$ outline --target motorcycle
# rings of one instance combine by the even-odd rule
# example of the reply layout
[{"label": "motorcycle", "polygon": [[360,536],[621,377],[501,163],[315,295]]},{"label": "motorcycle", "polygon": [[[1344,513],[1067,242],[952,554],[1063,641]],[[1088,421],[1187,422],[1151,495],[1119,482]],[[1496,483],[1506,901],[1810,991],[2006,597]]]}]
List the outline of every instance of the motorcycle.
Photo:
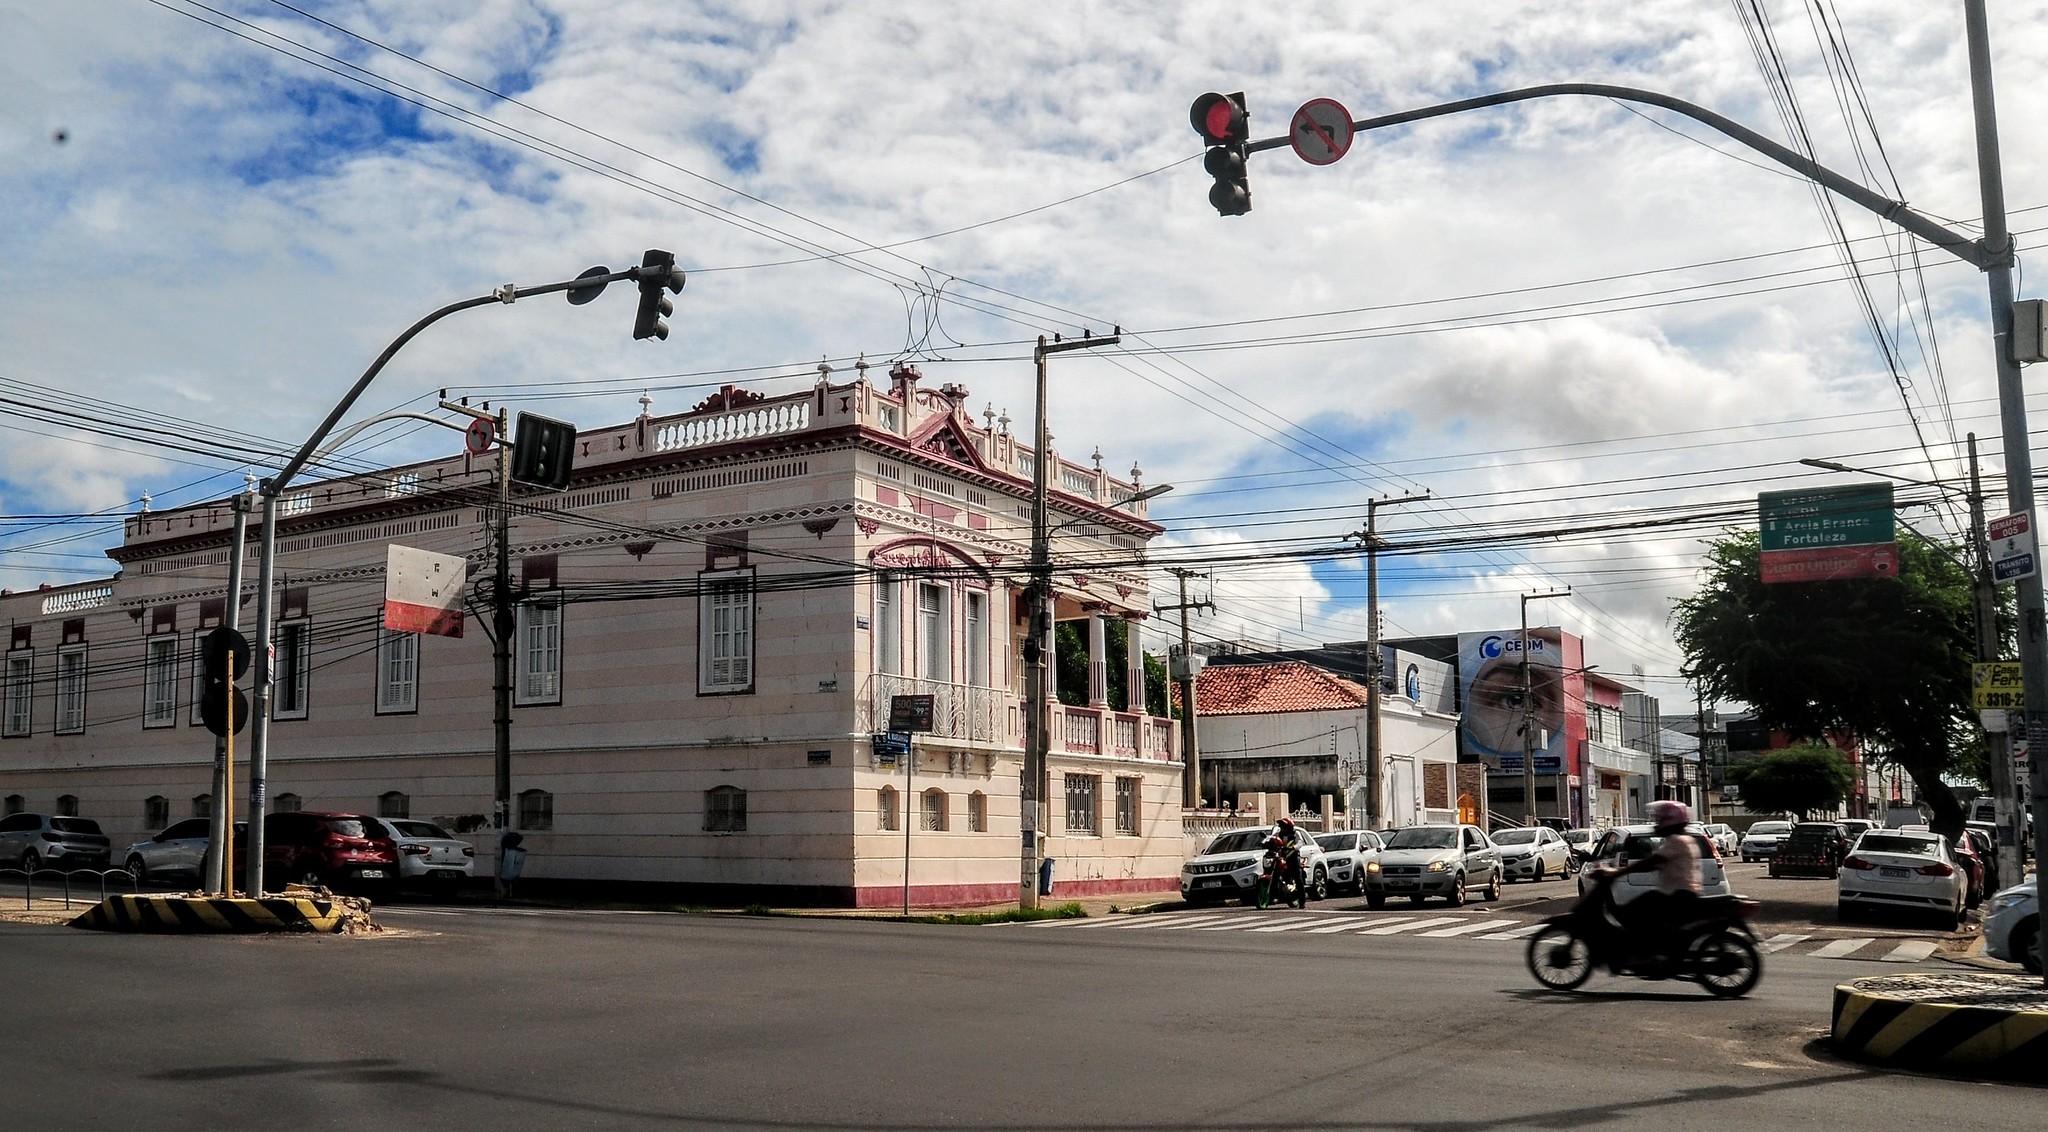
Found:
[{"label": "motorcycle", "polygon": [[1263,910],[1276,900],[1283,905],[1295,903],[1299,897],[1302,882],[1285,867],[1280,849],[1273,845],[1267,845],[1261,864],[1261,872],[1254,890],[1254,903],[1257,908]]},{"label": "motorcycle", "polygon": [[1760,906],[1759,902],[1732,895],[1698,897],[1689,917],[1664,937],[1674,944],[1673,955],[1647,952],[1642,932],[1625,927],[1617,917],[1612,892],[1618,873],[1588,870],[1593,883],[1568,912],[1550,918],[1529,941],[1526,954],[1527,968],[1543,988],[1562,992],[1575,990],[1588,980],[1596,967],[1605,966],[1612,975],[1657,979],[1682,978],[1694,981],[1715,997],[1734,998],[1747,994],[1761,977],[1762,963],[1756,935],[1747,922]]}]

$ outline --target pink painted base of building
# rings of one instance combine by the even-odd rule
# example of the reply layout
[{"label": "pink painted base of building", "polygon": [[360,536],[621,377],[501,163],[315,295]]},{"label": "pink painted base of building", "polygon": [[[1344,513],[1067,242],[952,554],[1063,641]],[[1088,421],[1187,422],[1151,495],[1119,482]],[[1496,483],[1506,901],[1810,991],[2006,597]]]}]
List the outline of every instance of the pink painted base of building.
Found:
[{"label": "pink painted base of building", "polygon": [[[913,885],[910,890],[910,905],[920,908],[961,908],[1016,903],[1020,888],[1016,883],[1003,884]],[[1040,899],[1054,901],[1110,896],[1147,895],[1163,898],[1179,896],[1178,878],[1115,878],[1054,882],[1052,895]],[[903,888],[897,885],[861,887],[855,890],[855,906],[859,908],[902,908]]]}]

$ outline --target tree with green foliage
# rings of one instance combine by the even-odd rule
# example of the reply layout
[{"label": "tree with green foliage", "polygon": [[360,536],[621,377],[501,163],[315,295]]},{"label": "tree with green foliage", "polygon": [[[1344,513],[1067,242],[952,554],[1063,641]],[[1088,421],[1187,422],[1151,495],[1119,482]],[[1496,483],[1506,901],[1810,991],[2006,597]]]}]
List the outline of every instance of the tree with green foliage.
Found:
[{"label": "tree with green foliage", "polygon": [[1970,576],[1951,556],[1903,528],[1897,577],[1764,585],[1761,580],[1759,536],[1754,532],[1731,532],[1708,547],[1705,580],[1695,595],[1676,604],[1675,637],[1687,658],[1685,671],[1708,700],[1735,700],[1752,706],[1763,726],[1809,739],[1848,734],[1906,770],[1933,811],[1932,827],[1951,837],[1961,834],[1962,809],[1944,778],[1975,741],[1976,720],[1970,702],[1975,640]]},{"label": "tree with green foliage", "polygon": [[1744,808],[1752,814],[1793,813],[1803,822],[1815,811],[1831,811],[1839,807],[1854,785],[1854,770],[1841,752],[1824,743],[1810,741],[1729,766],[1728,779],[1741,789]]},{"label": "tree with green foliage", "polygon": [[[1088,690],[1088,655],[1086,622],[1070,620],[1058,623],[1055,633],[1056,695],[1059,702],[1069,706],[1086,706]],[[1119,709],[1123,706],[1127,676],[1123,659],[1126,655],[1129,627],[1122,619],[1112,618],[1106,626],[1105,654],[1107,658],[1108,703]],[[1146,670],[1145,697],[1147,713],[1159,717],[1168,717],[1167,670],[1157,657],[1147,652],[1143,658]]]}]

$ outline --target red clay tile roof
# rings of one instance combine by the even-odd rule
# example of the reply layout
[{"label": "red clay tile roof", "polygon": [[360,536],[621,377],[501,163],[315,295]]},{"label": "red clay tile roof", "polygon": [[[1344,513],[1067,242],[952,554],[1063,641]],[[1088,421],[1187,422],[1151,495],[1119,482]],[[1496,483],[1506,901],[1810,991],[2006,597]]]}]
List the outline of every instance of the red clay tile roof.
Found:
[{"label": "red clay tile roof", "polygon": [[1203,668],[1198,677],[1196,699],[1200,716],[1337,710],[1364,707],[1371,693],[1365,686],[1304,662],[1291,661],[1268,664],[1246,665],[1211,665]]}]

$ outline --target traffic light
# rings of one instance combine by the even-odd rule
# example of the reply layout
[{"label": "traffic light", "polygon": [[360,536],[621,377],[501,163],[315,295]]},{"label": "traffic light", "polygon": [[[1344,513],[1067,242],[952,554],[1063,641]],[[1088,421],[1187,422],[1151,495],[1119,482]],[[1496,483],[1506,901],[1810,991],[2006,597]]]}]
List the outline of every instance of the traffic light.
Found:
[{"label": "traffic light", "polygon": [[1223,216],[1240,216],[1252,210],[1247,170],[1248,117],[1243,92],[1228,95],[1210,92],[1194,100],[1190,114],[1191,125],[1209,147],[1203,165],[1215,181],[1209,192],[1210,203]]},{"label": "traffic light", "polygon": [[684,288],[685,274],[675,267],[675,255],[666,251],[651,248],[645,252],[638,279],[640,295],[633,335],[636,340],[651,338],[666,340],[670,329],[662,318],[673,313],[673,305],[663,292],[678,293]]},{"label": "traffic light", "polygon": [[515,482],[559,491],[567,485],[572,470],[577,430],[573,424],[521,411],[516,420],[510,475]]},{"label": "traffic light", "polygon": [[246,727],[250,711],[247,697],[232,684],[247,672],[250,661],[250,645],[245,636],[233,629],[217,627],[203,639],[201,651],[202,670],[201,715],[203,724],[213,734],[224,737],[228,734],[229,698],[233,699],[233,731],[238,734]]}]

